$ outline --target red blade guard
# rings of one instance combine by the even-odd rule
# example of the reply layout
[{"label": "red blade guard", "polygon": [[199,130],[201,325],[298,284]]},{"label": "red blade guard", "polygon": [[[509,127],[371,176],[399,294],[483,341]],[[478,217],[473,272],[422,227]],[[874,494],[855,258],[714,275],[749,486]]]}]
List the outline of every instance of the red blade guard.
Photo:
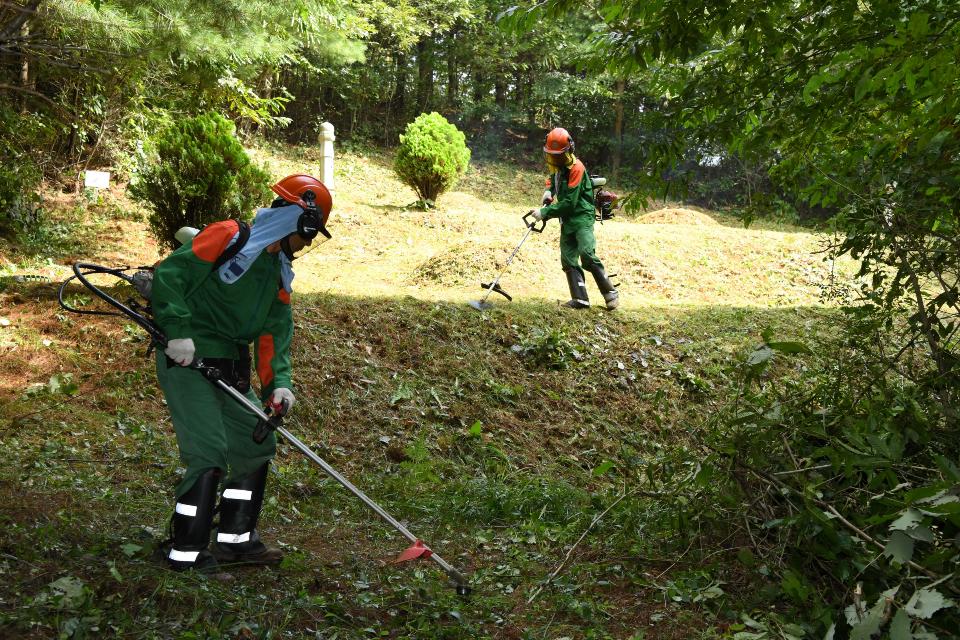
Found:
[{"label": "red blade guard", "polygon": [[400,553],[391,563],[396,564],[420,558],[428,558],[432,555],[433,551],[418,539],[414,544]]}]

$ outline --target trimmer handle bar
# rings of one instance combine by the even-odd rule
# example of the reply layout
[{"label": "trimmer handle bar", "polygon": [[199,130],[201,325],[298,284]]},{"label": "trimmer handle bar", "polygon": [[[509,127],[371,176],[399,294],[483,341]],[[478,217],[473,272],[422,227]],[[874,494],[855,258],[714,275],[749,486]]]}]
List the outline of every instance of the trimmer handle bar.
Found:
[{"label": "trimmer handle bar", "polygon": [[522,218],[526,226],[533,231],[537,233],[542,233],[545,228],[547,221],[544,219],[538,221],[533,218],[533,212],[531,211],[524,215]]}]

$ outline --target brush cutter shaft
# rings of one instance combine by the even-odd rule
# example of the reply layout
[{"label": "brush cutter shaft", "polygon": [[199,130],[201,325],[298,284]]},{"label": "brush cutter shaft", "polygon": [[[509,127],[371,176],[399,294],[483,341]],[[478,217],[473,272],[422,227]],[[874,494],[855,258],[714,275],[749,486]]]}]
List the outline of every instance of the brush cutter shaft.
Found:
[{"label": "brush cutter shaft", "polygon": [[508,258],[505,265],[504,271],[500,273],[501,277],[506,270],[506,269],[512,261],[515,256],[519,250],[526,240],[534,230],[533,227],[528,227],[527,231],[520,242],[515,248],[511,254]]},{"label": "brush cutter shaft", "polygon": [[[302,442],[283,427],[278,427],[277,431],[289,442],[296,447],[305,455],[320,466],[323,470],[380,516],[411,542],[418,543],[419,539],[389,513],[343,476]],[[447,575],[459,586],[467,585],[465,577],[433,551],[429,557],[438,564]]]},{"label": "brush cutter shaft", "polygon": [[[319,466],[330,476],[363,502],[411,542],[416,543],[420,540],[389,513],[314,452],[310,448],[282,426],[278,426],[276,430],[281,436]],[[270,418],[262,409],[233,387],[218,378],[211,379],[216,386],[266,423]],[[429,557],[434,560],[458,587],[466,586],[467,582],[465,577],[433,551]]]},{"label": "brush cutter shaft", "polygon": [[[130,277],[124,274],[122,269],[113,269],[90,263],[77,263],[72,267],[75,275],[62,284],[58,296],[61,304],[66,310],[81,313],[93,313],[111,315],[124,315],[132,319],[148,333],[156,346],[164,349],[167,345],[167,338],[152,320],[112,297],[90,282],[85,276],[91,274],[107,274],[131,282]],[[362,501],[411,542],[423,547],[422,543],[402,524],[276,421],[272,421],[262,408],[250,400],[242,393],[221,379],[219,371],[204,365],[202,359],[197,359],[188,366],[198,371],[215,386],[260,419],[264,423],[269,423],[269,428],[275,427],[277,432],[354,495]],[[75,277],[94,294],[121,312],[83,311],[72,308],[63,301],[65,285]],[[470,591],[466,578],[457,570],[430,549],[430,556],[456,585],[458,594],[465,595]]]},{"label": "brush cutter shaft", "polygon": [[506,272],[513,259],[516,255],[526,240],[535,229],[533,226],[528,226],[527,231],[520,242],[515,248],[506,261],[504,268],[496,278],[490,285],[485,295],[479,304],[483,305],[485,303],[491,292],[493,292],[501,278]]}]

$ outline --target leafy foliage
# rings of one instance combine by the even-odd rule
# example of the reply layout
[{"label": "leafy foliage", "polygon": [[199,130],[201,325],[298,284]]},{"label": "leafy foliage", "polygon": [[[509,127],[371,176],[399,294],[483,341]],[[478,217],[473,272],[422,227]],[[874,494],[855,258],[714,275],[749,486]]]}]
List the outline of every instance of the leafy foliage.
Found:
[{"label": "leafy foliage", "polygon": [[453,185],[466,171],[470,158],[470,150],[466,147],[464,134],[437,112],[423,114],[407,126],[405,133],[400,136],[400,142],[394,164],[394,169],[400,179],[414,190],[424,207],[434,206],[436,199]]},{"label": "leafy foliage", "polygon": [[[960,499],[956,494],[960,473],[956,443],[942,440],[942,426],[930,417],[937,414],[936,401],[902,376],[905,370],[889,370],[887,364],[863,357],[858,344],[841,341],[831,347],[837,356],[831,369],[808,369],[799,379],[783,375],[778,361],[812,353],[804,343],[774,340],[767,334],[765,342],[749,354],[739,371],[739,388],[726,407],[697,431],[697,444],[679,457],[699,469],[693,488],[706,489],[689,503],[698,520],[710,522],[714,532],[748,536],[751,552],[740,560],[750,568],[779,577],[781,599],[805,609],[804,628],[815,635],[847,628],[852,637],[868,638],[881,630],[935,634],[937,629],[956,628],[960,610],[948,596],[958,594],[953,570],[960,556],[954,540],[960,531]],[[665,465],[647,471],[665,484],[683,486],[683,477]]]},{"label": "leafy foliage", "polygon": [[[682,0],[601,0],[596,7],[604,22],[593,36],[594,64],[610,73],[643,73],[658,104],[642,116],[650,135],[644,157],[651,171],[639,176],[646,198],[677,187],[688,163],[716,153],[763,169],[777,194],[789,201],[829,211],[840,234],[832,253],[860,259],[862,288],[833,367],[805,375],[802,384],[772,384],[777,345],[769,341],[749,357],[733,413],[704,431],[714,475],[736,488],[744,502],[729,508],[744,511],[750,496],[761,495],[768,522],[759,531],[780,530],[783,537],[762,551],[766,561],[788,558],[779,569],[784,594],[798,602],[819,602],[806,615],[818,633],[844,628],[835,614],[855,600],[846,619],[852,637],[864,638],[886,629],[903,637],[957,626],[957,609],[945,597],[959,589],[953,573],[957,559],[956,475],[960,317],[960,254],[957,243],[960,137],[956,136],[960,74],[954,62],[960,54],[960,7],[944,1],[821,4],[814,1],[762,3],[732,0],[704,6]],[[516,26],[575,13],[579,5],[568,0],[551,0],[510,16]],[[929,628],[922,613],[940,616]],[[852,595],[851,580],[863,581]],[[917,607],[915,600],[938,605]]]},{"label": "leafy foliage", "polygon": [[575,347],[569,335],[561,328],[554,328],[549,330],[536,330],[512,347],[512,351],[530,362],[533,367],[541,367],[558,370],[567,369],[574,361],[582,359],[582,355]]},{"label": "leafy foliage", "polygon": [[253,164],[236,137],[233,124],[218,114],[208,114],[180,121],[159,135],[152,143],[153,152],[130,188],[131,194],[152,209],[150,220],[151,227],[160,244],[175,247],[174,234],[180,227],[187,225],[199,228],[208,223],[227,218],[243,219],[249,217],[252,209],[269,198],[269,177],[264,170]]},{"label": "leafy foliage", "polygon": [[31,227],[36,226],[40,219],[40,199],[36,192],[41,178],[41,173],[32,154],[24,148],[24,143],[37,135],[36,119],[20,118],[0,105],[0,237],[15,239],[20,236]]}]

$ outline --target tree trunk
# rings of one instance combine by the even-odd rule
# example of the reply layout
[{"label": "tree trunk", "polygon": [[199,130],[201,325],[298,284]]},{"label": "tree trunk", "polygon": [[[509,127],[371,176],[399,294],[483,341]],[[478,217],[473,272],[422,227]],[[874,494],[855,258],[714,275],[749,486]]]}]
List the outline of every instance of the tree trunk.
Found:
[{"label": "tree trunk", "polygon": [[623,103],[626,86],[626,80],[620,77],[616,82],[616,98],[614,106],[615,112],[615,119],[613,137],[613,145],[611,163],[612,182],[617,182],[620,167],[622,160],[624,107]]},{"label": "tree trunk", "polygon": [[[19,32],[23,45],[21,48],[22,53],[21,56],[20,83],[22,87],[28,91],[32,89],[30,79],[29,58],[25,49],[26,42],[30,34],[30,25],[29,21],[25,21],[21,26]],[[26,91],[22,96],[21,109],[24,113],[28,110],[27,94]]]},{"label": "tree trunk", "polygon": [[503,76],[498,74],[495,84],[495,102],[498,107],[505,108],[506,104],[506,95],[507,91],[506,80]]},{"label": "tree trunk", "polygon": [[527,89],[527,97],[525,103],[525,107],[527,115],[527,124],[532,129],[536,127],[536,111],[530,103],[531,88],[534,86],[536,80],[534,70],[531,68],[526,71],[526,81],[525,85]]},{"label": "tree trunk", "polygon": [[418,80],[417,91],[417,107],[419,112],[423,112],[428,111],[432,102],[433,86],[433,56],[428,39],[423,39],[417,45]]},{"label": "tree trunk", "polygon": [[[21,84],[24,88],[30,88],[29,59],[26,53],[23,52],[20,76]],[[20,27],[20,37],[24,42],[29,38],[30,32],[30,24],[28,20]]]},{"label": "tree trunk", "polygon": [[515,91],[514,102],[517,108],[524,109],[528,101],[530,88],[529,84],[524,82],[523,74],[519,71],[515,71],[512,77],[512,80],[515,87]]},{"label": "tree trunk", "polygon": [[406,103],[406,87],[408,79],[407,59],[405,53],[399,53],[397,56],[396,66],[397,68],[395,85],[392,100],[393,107],[395,108],[401,119],[403,119]]},{"label": "tree trunk", "polygon": [[460,86],[460,80],[459,61],[456,52],[456,38],[451,38],[448,52],[447,63],[447,74],[446,103],[447,109],[452,112],[456,110],[459,96]]},{"label": "tree trunk", "polygon": [[484,102],[487,94],[486,79],[484,72],[481,68],[475,67],[472,71],[473,89],[472,94],[473,100],[476,104],[480,104]]}]

